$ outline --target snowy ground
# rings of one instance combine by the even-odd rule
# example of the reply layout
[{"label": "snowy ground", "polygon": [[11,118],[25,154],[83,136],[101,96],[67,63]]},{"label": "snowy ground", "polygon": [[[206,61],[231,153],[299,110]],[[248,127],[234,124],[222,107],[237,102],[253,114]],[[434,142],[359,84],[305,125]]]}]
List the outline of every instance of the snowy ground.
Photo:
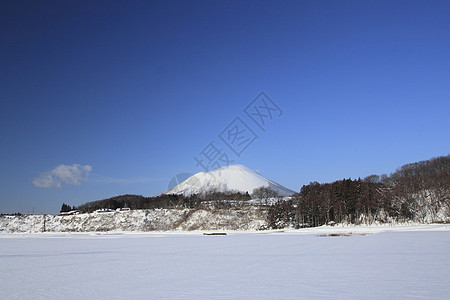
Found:
[{"label": "snowy ground", "polygon": [[[245,299],[425,299],[450,299],[450,225],[421,225],[417,226],[374,227],[327,227],[301,230],[254,232],[228,232],[228,236],[203,236],[201,232],[178,233],[26,234],[0,234],[0,299]],[[348,236],[329,236],[339,234]]]}]

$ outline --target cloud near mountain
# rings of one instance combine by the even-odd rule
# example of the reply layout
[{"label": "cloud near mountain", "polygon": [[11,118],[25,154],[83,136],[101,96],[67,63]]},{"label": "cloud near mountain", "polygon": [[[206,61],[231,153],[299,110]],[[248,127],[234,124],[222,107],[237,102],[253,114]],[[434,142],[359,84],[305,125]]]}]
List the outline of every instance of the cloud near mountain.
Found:
[{"label": "cloud near mountain", "polygon": [[88,165],[83,165],[78,164],[68,165],[61,164],[53,169],[53,170],[41,173],[38,177],[34,178],[32,182],[36,187],[45,188],[62,188],[62,184],[80,185],[82,182],[87,180],[90,172],[92,171],[92,166]]}]

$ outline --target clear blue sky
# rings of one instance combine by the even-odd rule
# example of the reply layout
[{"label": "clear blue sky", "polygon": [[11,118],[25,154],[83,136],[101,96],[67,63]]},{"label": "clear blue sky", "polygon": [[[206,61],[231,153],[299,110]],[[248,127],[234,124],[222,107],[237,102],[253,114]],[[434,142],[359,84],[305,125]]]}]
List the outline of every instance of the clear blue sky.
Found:
[{"label": "clear blue sky", "polygon": [[[2,1],[0,5],[1,31],[0,56],[0,212],[57,213],[63,202],[74,205],[126,193],[153,196],[166,190],[171,178],[178,173],[203,171],[194,161],[211,141],[234,161],[258,170],[265,176],[295,190],[312,181],[327,182],[349,177],[356,178],[374,174],[390,173],[403,164],[450,153],[450,1]],[[238,157],[218,136],[237,116],[258,136]],[[263,132],[243,111],[263,90],[282,111],[267,122]]]}]

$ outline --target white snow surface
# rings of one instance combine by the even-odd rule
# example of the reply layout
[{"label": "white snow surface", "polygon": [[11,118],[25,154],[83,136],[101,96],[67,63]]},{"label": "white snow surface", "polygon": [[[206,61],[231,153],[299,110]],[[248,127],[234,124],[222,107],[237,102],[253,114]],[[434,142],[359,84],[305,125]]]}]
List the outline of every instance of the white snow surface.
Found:
[{"label": "white snow surface", "polygon": [[193,194],[202,194],[213,191],[221,192],[236,191],[243,193],[247,192],[251,194],[255,188],[263,186],[268,187],[276,192],[281,196],[289,196],[295,193],[295,192],[279,184],[264,177],[243,165],[229,165],[210,172],[200,172],[190,177],[173,188],[163,193],[166,194],[182,194],[186,196],[189,196]]},{"label": "white snow surface", "polygon": [[417,226],[369,226],[325,227],[297,230],[253,232],[230,232],[225,236],[203,236],[202,232],[178,233],[125,233],[18,234],[0,233],[0,299],[412,299],[448,299],[450,290],[450,225],[421,225]]}]

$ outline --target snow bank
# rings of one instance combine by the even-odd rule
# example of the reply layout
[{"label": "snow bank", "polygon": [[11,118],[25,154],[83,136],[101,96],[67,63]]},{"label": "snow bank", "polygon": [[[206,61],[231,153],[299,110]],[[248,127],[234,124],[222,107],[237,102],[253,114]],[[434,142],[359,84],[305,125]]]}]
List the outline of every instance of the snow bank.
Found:
[{"label": "snow bank", "polygon": [[119,212],[95,213],[90,213],[68,216],[34,215],[20,216],[0,216],[0,232],[13,233],[64,232],[128,231],[158,231],[181,230],[185,231],[198,230],[257,230],[266,226],[265,213],[263,209],[256,207],[248,207],[241,209],[170,209],[138,210]]}]

